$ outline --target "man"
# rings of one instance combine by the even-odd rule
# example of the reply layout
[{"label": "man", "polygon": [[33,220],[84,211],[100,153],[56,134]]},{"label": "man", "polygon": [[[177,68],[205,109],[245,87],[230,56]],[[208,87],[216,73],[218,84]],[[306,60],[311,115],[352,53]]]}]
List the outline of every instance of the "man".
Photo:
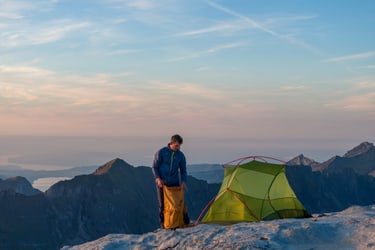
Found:
[{"label": "man", "polygon": [[[183,142],[183,138],[177,134],[171,137],[170,141],[167,146],[162,148],[157,152],[156,152],[152,168],[155,179],[156,184],[157,194],[159,205],[159,221],[162,228],[164,223],[164,206],[163,185],[170,187],[181,186],[185,189],[186,187],[186,180],[187,176],[186,165],[186,160],[184,155],[180,148]],[[187,214],[185,219],[185,220],[189,220]]]}]

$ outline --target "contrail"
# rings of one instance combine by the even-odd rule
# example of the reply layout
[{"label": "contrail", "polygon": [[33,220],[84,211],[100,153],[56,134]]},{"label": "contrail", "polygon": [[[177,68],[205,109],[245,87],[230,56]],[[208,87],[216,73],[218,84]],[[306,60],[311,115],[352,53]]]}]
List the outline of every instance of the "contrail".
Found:
[{"label": "contrail", "polygon": [[313,51],[321,55],[326,55],[318,49],[302,41],[289,36],[280,34],[262,25],[258,22],[253,19],[227,8],[220,5],[211,1],[208,1],[208,4],[214,8],[241,19],[249,24],[253,27],[264,32],[269,34],[279,39],[288,41],[290,43],[295,44]]},{"label": "contrail", "polygon": [[208,0],[209,5],[228,14],[232,15],[241,19],[245,21],[251,25],[253,27],[263,31],[272,35],[276,37],[281,38],[281,35],[263,26],[254,20],[248,17],[229,9],[222,6],[216,3],[209,1]]}]

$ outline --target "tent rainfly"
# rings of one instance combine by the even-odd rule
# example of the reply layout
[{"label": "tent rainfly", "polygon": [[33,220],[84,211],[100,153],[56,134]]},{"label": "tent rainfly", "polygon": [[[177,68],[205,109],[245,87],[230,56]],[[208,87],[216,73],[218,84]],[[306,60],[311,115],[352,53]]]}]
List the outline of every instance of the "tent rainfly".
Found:
[{"label": "tent rainfly", "polygon": [[[218,193],[202,212],[197,221],[197,224],[208,207],[208,210],[201,222],[204,223],[227,224],[242,222],[251,222],[287,218],[302,218],[310,216],[302,204],[297,198],[289,184],[285,172],[285,165],[266,162],[265,159],[269,159],[276,160],[276,159],[268,157],[250,156],[236,160],[224,165],[224,178],[220,189]],[[261,158],[264,162],[256,160]]]}]

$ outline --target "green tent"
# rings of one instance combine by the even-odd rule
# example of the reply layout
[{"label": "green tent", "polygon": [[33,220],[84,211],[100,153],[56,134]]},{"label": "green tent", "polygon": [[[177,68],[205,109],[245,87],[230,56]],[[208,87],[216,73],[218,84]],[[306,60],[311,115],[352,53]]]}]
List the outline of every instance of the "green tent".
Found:
[{"label": "green tent", "polygon": [[[298,199],[289,184],[285,172],[285,165],[271,163],[258,161],[256,157],[248,157],[237,160],[239,164],[224,167],[224,178],[220,189],[202,220],[202,223],[209,223],[226,224],[242,222],[250,222],[286,218],[301,218],[310,216],[304,207]],[[249,158],[253,158],[251,161],[241,164]]]}]

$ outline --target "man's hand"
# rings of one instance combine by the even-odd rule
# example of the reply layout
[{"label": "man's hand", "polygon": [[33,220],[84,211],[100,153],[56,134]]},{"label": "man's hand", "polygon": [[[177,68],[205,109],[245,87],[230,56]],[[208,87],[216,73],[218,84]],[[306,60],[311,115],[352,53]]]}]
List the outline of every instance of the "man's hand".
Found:
[{"label": "man's hand", "polygon": [[186,189],[186,183],[184,182],[182,182],[181,187],[184,189]]},{"label": "man's hand", "polygon": [[162,188],[164,183],[163,182],[160,178],[156,178],[156,180],[155,180],[158,187],[161,188]]}]

